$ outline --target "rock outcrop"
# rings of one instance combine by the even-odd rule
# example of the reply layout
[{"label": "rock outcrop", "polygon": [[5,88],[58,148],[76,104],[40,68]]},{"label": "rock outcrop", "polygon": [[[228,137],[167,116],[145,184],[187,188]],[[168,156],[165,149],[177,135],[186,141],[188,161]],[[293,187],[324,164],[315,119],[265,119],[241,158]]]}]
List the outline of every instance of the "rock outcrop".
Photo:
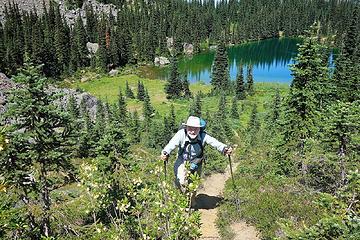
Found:
[{"label": "rock outcrop", "polygon": [[168,58],[164,57],[160,57],[162,56],[158,57],[155,57],[154,63],[156,66],[160,66],[170,64],[170,62]]},{"label": "rock outcrop", "polygon": [[[82,100],[84,100],[89,113],[91,118],[94,119],[96,115],[96,110],[99,100],[95,97],[86,92],[82,92],[77,90],[64,88],[59,88],[52,86],[47,90],[50,92],[62,93],[64,96],[61,98],[60,103],[56,103],[65,109],[66,107],[70,96],[74,96],[76,101],[79,107]],[[7,98],[9,91],[15,88],[21,88],[21,85],[15,83],[4,74],[0,72],[0,117],[6,110]]]}]

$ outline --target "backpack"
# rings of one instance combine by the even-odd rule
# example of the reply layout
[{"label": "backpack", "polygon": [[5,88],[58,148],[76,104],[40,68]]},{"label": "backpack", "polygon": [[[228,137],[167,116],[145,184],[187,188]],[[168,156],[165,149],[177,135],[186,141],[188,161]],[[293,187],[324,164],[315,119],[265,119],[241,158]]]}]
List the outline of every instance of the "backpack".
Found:
[{"label": "backpack", "polygon": [[[196,139],[198,140],[193,142],[187,141],[186,140],[183,149],[184,152],[189,144],[192,145],[198,144],[201,148],[201,153],[196,158],[192,159],[189,160],[190,164],[190,169],[191,173],[194,173],[202,163],[203,162],[205,163],[204,151],[203,140],[204,140],[203,137],[205,136],[206,132],[205,130],[206,126],[206,122],[204,119],[200,118],[200,129],[199,136],[200,134],[200,139]],[[186,137],[187,135],[186,125],[183,122],[182,124],[179,129],[179,130],[183,129],[185,132]],[[182,155],[183,153],[183,152],[181,153]]]}]

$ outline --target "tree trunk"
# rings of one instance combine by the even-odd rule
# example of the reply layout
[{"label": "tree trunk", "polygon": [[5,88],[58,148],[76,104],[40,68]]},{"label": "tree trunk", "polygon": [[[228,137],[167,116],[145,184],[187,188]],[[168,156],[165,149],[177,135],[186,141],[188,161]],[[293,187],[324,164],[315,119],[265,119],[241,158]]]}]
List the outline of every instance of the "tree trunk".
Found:
[{"label": "tree trunk", "polygon": [[40,179],[41,185],[42,187],[41,192],[43,203],[43,214],[41,230],[43,235],[47,237],[51,236],[50,221],[50,213],[51,203],[49,193],[49,189],[48,185],[46,167],[45,169],[45,165],[42,161],[41,166],[41,174]]},{"label": "tree trunk", "polygon": [[301,161],[301,172],[304,184],[306,185],[306,175],[307,177],[308,166],[306,162],[304,150],[304,144],[305,140],[306,139],[302,138],[300,140],[299,148],[300,146],[299,153]]},{"label": "tree trunk", "polygon": [[339,161],[340,169],[340,187],[342,187],[345,183],[345,178],[346,174],[345,169],[345,162],[346,150],[346,146],[345,139],[341,139],[341,141],[338,152]]}]

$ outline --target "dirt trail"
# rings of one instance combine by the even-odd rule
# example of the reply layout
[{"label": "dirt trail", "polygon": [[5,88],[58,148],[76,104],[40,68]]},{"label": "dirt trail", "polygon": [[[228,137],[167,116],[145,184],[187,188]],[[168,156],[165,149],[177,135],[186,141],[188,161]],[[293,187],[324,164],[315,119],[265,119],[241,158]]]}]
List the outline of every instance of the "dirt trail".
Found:
[{"label": "dirt trail", "polygon": [[[231,177],[230,168],[228,167],[224,173],[220,174],[213,174],[205,179],[201,189],[199,189],[196,199],[197,205],[201,214],[201,221],[202,225],[201,229],[202,235],[201,240],[219,240],[221,239],[219,234],[215,223],[217,216],[217,204],[221,201],[221,197],[223,192],[226,180]],[[231,229],[235,234],[234,240],[259,240],[258,233],[254,227],[248,225],[244,222],[239,222],[231,225]],[[239,163],[235,163],[232,170],[235,170]]]}]

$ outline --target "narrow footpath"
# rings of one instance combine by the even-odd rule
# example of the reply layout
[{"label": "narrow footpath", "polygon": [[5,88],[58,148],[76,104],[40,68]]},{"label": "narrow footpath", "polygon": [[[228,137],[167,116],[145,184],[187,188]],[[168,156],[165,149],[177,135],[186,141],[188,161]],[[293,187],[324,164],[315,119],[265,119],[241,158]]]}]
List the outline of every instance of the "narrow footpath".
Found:
[{"label": "narrow footpath", "polygon": [[[220,240],[221,238],[219,234],[215,223],[217,218],[218,204],[222,198],[223,191],[225,186],[225,181],[231,177],[230,167],[228,166],[225,173],[221,173],[213,174],[205,179],[202,186],[199,190],[196,198],[196,202],[198,207],[201,214],[201,222],[202,224],[201,229],[202,235],[201,240]],[[236,234],[234,240],[260,240],[259,235],[255,227],[249,225],[243,222],[232,223],[231,227],[232,231]],[[233,163],[233,170],[237,169],[238,163]]]}]

